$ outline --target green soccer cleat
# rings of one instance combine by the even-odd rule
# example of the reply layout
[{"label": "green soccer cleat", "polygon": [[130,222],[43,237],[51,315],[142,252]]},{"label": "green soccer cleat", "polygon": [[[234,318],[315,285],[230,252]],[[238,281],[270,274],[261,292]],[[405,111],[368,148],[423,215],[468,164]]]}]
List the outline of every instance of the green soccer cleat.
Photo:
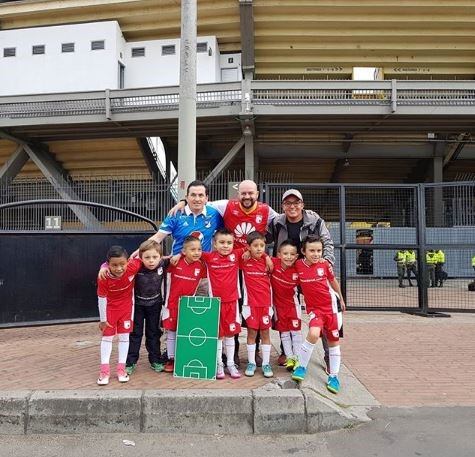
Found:
[{"label": "green soccer cleat", "polygon": [[125,370],[128,375],[132,375],[135,372],[136,368],[136,364],[132,364],[125,367]]},{"label": "green soccer cleat", "polygon": [[245,376],[251,377],[254,376],[256,369],[256,364],[250,363],[248,363],[245,372]]},{"label": "green soccer cleat", "polygon": [[164,371],[164,364],[157,362],[155,362],[150,364],[150,368],[154,371],[158,373]]},{"label": "green soccer cleat", "polygon": [[290,356],[292,357],[287,358],[284,365],[285,367],[288,371],[292,371],[298,366],[298,362],[296,357],[294,356]]},{"label": "green soccer cleat", "polygon": [[339,392],[340,388],[340,384],[339,380],[337,376],[329,376],[328,379],[326,386],[329,391],[335,394],[336,394]]},{"label": "green soccer cleat", "polygon": [[306,375],[307,369],[307,368],[302,366],[298,366],[294,371],[292,375],[292,379],[299,382],[303,381]]}]

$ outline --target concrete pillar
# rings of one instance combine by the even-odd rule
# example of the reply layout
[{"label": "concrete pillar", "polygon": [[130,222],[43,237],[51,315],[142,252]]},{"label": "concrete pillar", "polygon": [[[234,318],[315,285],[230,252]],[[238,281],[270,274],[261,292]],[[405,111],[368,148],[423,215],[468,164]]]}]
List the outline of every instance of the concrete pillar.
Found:
[{"label": "concrete pillar", "polygon": [[185,196],[187,186],[196,178],[196,56],[197,34],[197,0],[182,0],[181,5],[181,35],[180,58],[180,91],[179,114],[178,149],[178,195],[180,199]]}]

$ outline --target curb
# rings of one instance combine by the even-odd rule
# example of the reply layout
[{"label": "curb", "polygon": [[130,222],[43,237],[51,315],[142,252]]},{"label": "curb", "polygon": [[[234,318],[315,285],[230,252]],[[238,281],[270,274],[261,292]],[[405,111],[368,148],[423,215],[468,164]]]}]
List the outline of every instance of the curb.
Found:
[{"label": "curb", "polygon": [[95,390],[71,391],[60,390],[0,392],[0,434],[61,434],[129,432],[160,433],[236,434],[313,433],[350,427],[362,422],[357,418],[343,414],[310,389],[280,388],[276,383],[252,390],[225,389],[221,390],[159,390],[99,391]]}]

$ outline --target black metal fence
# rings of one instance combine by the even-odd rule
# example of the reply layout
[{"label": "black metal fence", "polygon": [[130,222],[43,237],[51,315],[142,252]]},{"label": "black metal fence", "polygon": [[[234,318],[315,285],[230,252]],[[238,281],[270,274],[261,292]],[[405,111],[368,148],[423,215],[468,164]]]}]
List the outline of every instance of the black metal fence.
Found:
[{"label": "black metal fence", "polygon": [[[349,184],[296,184],[285,181],[281,183],[264,183],[260,185],[262,199],[281,213],[281,195],[290,188],[298,188],[304,197],[305,208],[314,210],[324,218],[335,243],[337,275],[340,279],[349,310],[394,310],[427,313],[438,311],[475,311],[475,293],[468,291],[468,284],[474,280],[475,272],[470,261],[475,254],[475,182],[409,185]],[[150,222],[160,223],[175,202],[169,186],[160,186],[149,179],[75,183],[75,191],[79,198],[98,203],[97,207],[91,206],[88,213],[80,213],[70,204],[24,205],[0,210],[0,251],[4,260],[0,265],[0,326],[21,322],[62,319],[67,315],[71,318],[87,318],[96,314],[94,279],[98,266],[102,261],[109,245],[122,241],[130,250],[153,232]],[[0,205],[21,200],[53,197],[56,191],[48,184],[22,182],[0,187]],[[426,264],[426,254],[429,249],[441,249],[446,254],[443,269],[447,276],[442,287],[430,287],[430,272]],[[398,269],[394,256],[399,249],[414,249],[417,261],[416,276],[410,287],[406,272],[399,288]],[[229,197],[229,185],[225,179],[211,186],[210,193],[213,199]],[[86,223],[89,217],[100,222],[101,229],[88,227]],[[152,221],[142,220],[126,211],[139,213]],[[63,277],[67,272],[72,272],[66,284]]]},{"label": "black metal fence", "polygon": [[[324,218],[334,241],[337,255],[336,270],[341,280],[349,309],[362,310],[395,310],[420,312],[424,314],[441,311],[462,311],[475,312],[475,293],[469,291],[468,286],[475,278],[472,258],[475,254],[475,182],[408,185],[354,184],[317,185],[301,184],[264,184],[265,200],[275,209],[279,211],[283,192],[291,187],[300,190],[304,198],[305,208],[314,210]],[[445,279],[431,287],[431,273],[426,261],[426,253],[430,250],[442,250],[445,255],[445,263],[436,269],[438,274]],[[397,250],[415,250],[417,264],[414,273],[404,265],[404,279],[399,282],[397,263],[394,259]],[[413,279],[408,281],[408,272]]]}]

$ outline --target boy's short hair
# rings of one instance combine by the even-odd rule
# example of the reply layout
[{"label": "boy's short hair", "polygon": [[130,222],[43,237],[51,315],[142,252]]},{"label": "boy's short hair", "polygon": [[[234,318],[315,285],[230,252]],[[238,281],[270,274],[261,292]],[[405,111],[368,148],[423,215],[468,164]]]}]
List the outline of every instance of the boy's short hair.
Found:
[{"label": "boy's short hair", "polygon": [[256,240],[263,240],[265,243],[265,237],[261,232],[257,231],[253,231],[248,234],[246,238],[247,244],[250,245]]},{"label": "boy's short hair", "polygon": [[112,258],[125,257],[126,259],[128,258],[128,254],[126,250],[121,246],[117,245],[112,245],[109,249],[107,253],[107,261],[108,261]]},{"label": "boy's short hair", "polygon": [[190,235],[188,236],[186,236],[183,242],[183,243],[182,247],[184,248],[189,244],[196,241],[200,243],[201,246],[201,241],[197,237]]},{"label": "boy's short hair", "polygon": [[278,247],[278,253],[283,247],[290,246],[295,247],[296,250],[298,250],[298,247],[294,241],[290,239],[285,239]]},{"label": "boy's short hair", "polygon": [[323,242],[320,236],[315,234],[311,234],[304,238],[301,245],[301,249],[304,250],[306,249],[306,245],[309,243],[320,242],[322,245],[323,247]]},{"label": "boy's short hair", "polygon": [[149,239],[141,243],[139,247],[139,254],[140,258],[144,251],[155,249],[153,250],[155,250],[161,255],[162,252],[160,243],[154,240]]},{"label": "boy's short hair", "polygon": [[234,237],[233,233],[229,230],[226,228],[221,228],[217,230],[216,231],[213,236],[214,239],[216,239],[218,235],[229,235],[233,237]]}]

